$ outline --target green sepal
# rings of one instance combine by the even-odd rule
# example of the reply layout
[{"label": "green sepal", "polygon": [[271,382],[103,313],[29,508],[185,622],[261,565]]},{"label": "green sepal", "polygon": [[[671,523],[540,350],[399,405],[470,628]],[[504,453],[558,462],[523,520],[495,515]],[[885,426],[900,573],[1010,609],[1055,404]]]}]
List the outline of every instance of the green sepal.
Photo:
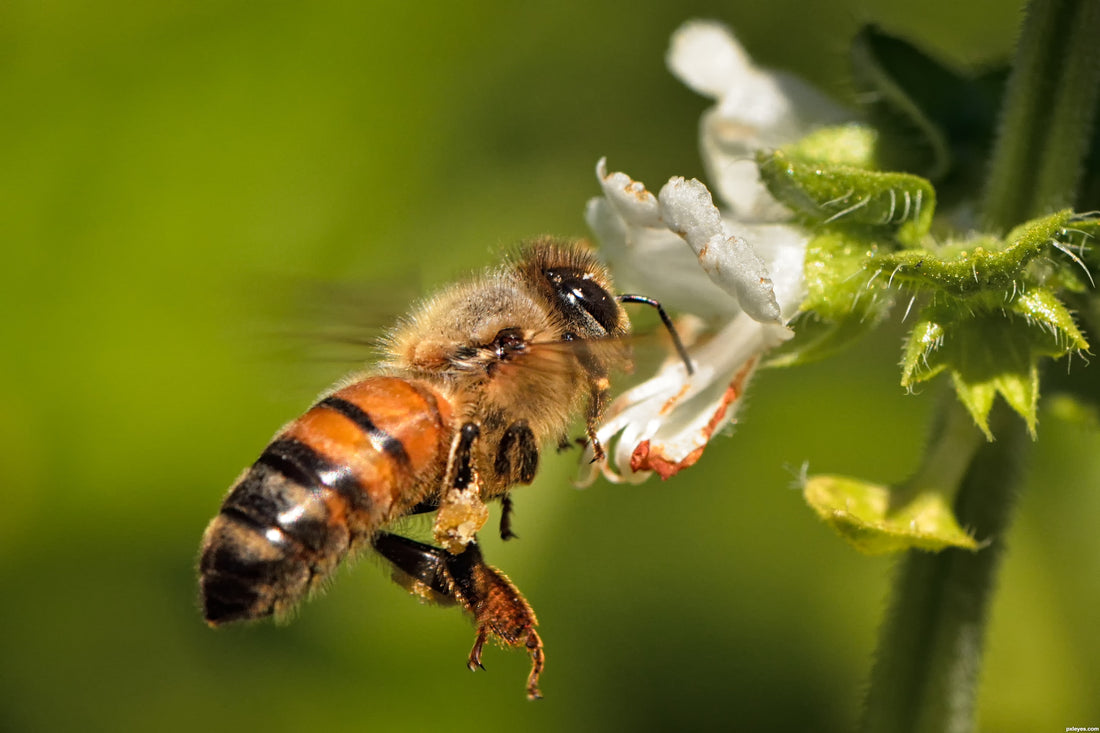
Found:
[{"label": "green sepal", "polygon": [[[1024,317],[1033,330],[1038,326],[1038,332],[1035,336],[1035,347],[1044,350],[1051,356],[1058,357],[1073,351],[1086,351],[1089,345],[1067,308],[1051,291],[1045,288],[1036,288],[1020,294],[1009,306],[1011,312]],[[1049,343],[1043,343],[1043,335],[1049,336]]]},{"label": "green sepal", "polygon": [[1063,246],[1066,226],[1073,214],[1067,210],[1025,223],[1010,232],[1003,242],[990,236],[980,236],[946,246],[934,254],[925,250],[887,251],[868,261],[866,266],[877,276],[887,276],[891,283],[906,285],[914,289],[933,288],[957,297],[971,296],[990,290],[998,303],[1011,296],[1030,279],[1035,279],[1025,268],[1040,255],[1048,254],[1054,243]]},{"label": "green sepal", "polygon": [[834,229],[827,229],[808,240],[804,262],[804,276],[806,295],[800,308],[805,311],[812,311],[825,320],[837,321],[851,317],[863,319],[873,311],[884,311],[891,303],[892,299],[886,283],[873,282],[864,274],[865,264],[880,248],[869,232]]},{"label": "green sepal", "polygon": [[762,180],[776,199],[811,222],[824,225],[857,226],[875,229],[908,246],[918,246],[929,231],[935,207],[935,191],[927,180],[909,174],[878,172],[846,165],[803,162],[782,151],[759,152],[756,157]]},{"label": "green sepal", "polygon": [[915,383],[930,379],[942,371],[948,364],[935,354],[943,343],[945,330],[942,324],[932,318],[922,318],[913,328],[906,339],[903,352],[901,385],[907,389],[911,389]]},{"label": "green sepal", "polygon": [[911,491],[903,487],[895,488],[848,477],[832,475],[818,475],[807,478],[803,488],[805,500],[818,515],[856,549],[868,555],[886,554],[911,549],[937,551],[950,547],[977,550],[982,546],[960,527],[953,513],[949,496],[934,489]]},{"label": "green sepal", "polygon": [[873,241],[874,231],[850,229],[825,229],[808,241],[804,262],[806,296],[801,305],[799,317],[792,324],[796,336],[769,354],[768,364],[772,366],[790,366],[824,358],[840,350],[876,326],[892,305],[894,295],[888,291],[885,282],[869,282],[863,271],[866,261],[879,247]]},{"label": "green sepal", "polygon": [[1002,311],[971,311],[962,303],[926,309],[930,314],[918,322],[906,340],[902,365],[902,386],[908,388],[945,370],[950,373],[957,396],[988,440],[994,439],[988,424],[988,416],[997,393],[1025,420],[1031,433],[1035,434],[1039,388],[1037,360],[1045,356],[1059,357],[1075,351],[1088,349],[1088,345],[1066,308],[1047,290],[1038,288],[1021,294]]},{"label": "green sepal", "polygon": [[818,164],[834,166],[846,166],[870,170],[876,170],[878,134],[874,129],[857,123],[821,128],[812,132],[798,141],[783,148],[783,152],[793,160],[807,164]]},{"label": "green sepal", "polygon": [[1027,361],[1025,353],[1006,350],[1008,355],[1015,358],[1015,363],[998,365],[991,369],[992,354],[983,355],[991,360],[980,364],[968,363],[963,368],[951,371],[953,386],[958,397],[989,441],[994,439],[989,423],[989,415],[998,392],[1014,411],[1024,418],[1032,438],[1036,438],[1037,404],[1039,389],[1037,363],[1033,360]]}]

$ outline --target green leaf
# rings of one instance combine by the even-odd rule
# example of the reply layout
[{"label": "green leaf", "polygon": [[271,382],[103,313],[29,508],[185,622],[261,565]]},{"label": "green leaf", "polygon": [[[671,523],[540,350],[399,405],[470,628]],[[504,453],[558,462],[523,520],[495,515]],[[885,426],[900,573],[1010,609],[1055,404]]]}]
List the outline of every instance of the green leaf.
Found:
[{"label": "green leaf", "polygon": [[918,246],[929,230],[935,207],[935,192],[927,180],[909,174],[876,172],[851,166],[802,162],[781,151],[761,152],[756,155],[762,179],[774,197],[797,213],[814,222],[827,225],[858,226],[880,231],[908,246]]},{"label": "green leaf", "polygon": [[862,28],[854,39],[852,50],[853,79],[859,98],[865,100],[869,120],[880,134],[878,168],[905,171],[929,178],[936,184],[937,194],[943,205],[953,206],[960,199],[972,198],[974,191],[980,187],[995,128],[996,116],[1007,75],[1005,68],[977,74],[955,70],[935,60],[905,40],[891,36],[872,26]]},{"label": "green leaf", "polygon": [[979,543],[959,526],[952,512],[949,493],[931,489],[915,492],[836,475],[818,475],[807,478],[804,488],[804,498],[818,515],[859,551],[871,555],[898,552],[909,549],[936,551],[951,547],[975,550],[980,548]]},{"label": "green leaf", "polygon": [[867,26],[854,37],[851,53],[854,79],[861,97],[872,100],[868,107],[872,121],[885,135],[885,150],[888,156],[882,163],[886,169],[914,171],[934,180],[943,176],[949,168],[951,156],[943,130],[922,109],[913,95],[928,92],[927,85],[941,92],[947,85],[949,75],[944,69],[906,42],[881,33],[877,28]]},{"label": "green leaf", "polygon": [[973,457],[982,443],[982,436],[973,426],[967,414],[955,404],[949,404],[949,408],[941,412],[920,465],[909,479],[897,486],[886,486],[848,477],[823,475],[809,477],[804,486],[804,496],[812,508],[847,540],[863,552],[873,554],[899,551],[911,548],[934,551],[953,546],[977,551],[979,545],[972,536],[962,529],[953,512],[954,501]]}]

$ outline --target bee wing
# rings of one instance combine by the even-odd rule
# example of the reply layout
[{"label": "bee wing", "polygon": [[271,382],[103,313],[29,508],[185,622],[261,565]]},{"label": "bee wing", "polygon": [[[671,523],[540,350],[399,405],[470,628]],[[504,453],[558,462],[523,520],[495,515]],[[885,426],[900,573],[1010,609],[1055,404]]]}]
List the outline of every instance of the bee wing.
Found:
[{"label": "bee wing", "polygon": [[266,277],[247,286],[259,292],[256,298],[257,308],[263,313],[252,319],[250,334],[275,345],[271,357],[289,362],[333,364],[346,369],[377,361],[381,353],[384,336],[420,293],[419,278],[412,272],[407,276],[396,276],[384,282],[375,281],[310,279],[298,277]]}]

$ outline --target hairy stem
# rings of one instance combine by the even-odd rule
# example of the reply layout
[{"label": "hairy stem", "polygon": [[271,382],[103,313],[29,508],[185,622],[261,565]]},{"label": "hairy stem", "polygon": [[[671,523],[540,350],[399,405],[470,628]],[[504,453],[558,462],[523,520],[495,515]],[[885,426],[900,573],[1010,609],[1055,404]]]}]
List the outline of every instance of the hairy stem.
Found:
[{"label": "hairy stem", "polygon": [[[933,554],[911,550],[900,563],[895,580],[890,612],[882,630],[864,712],[863,730],[905,733],[945,732],[962,733],[972,729],[986,622],[1011,514],[1019,466],[1029,444],[1025,423],[1000,404],[990,416],[998,441],[978,444],[961,479],[954,509],[960,523],[988,545],[976,552],[952,549]],[[944,402],[943,424],[957,424],[959,419],[969,419],[957,400]]]},{"label": "hairy stem", "polygon": [[[956,465],[964,465],[954,506],[959,523],[988,544],[975,553],[952,548],[933,555],[911,550],[899,565],[889,614],[882,631],[863,718],[864,731],[965,733],[973,728],[986,625],[1022,465],[1029,443],[1025,424],[1000,402],[990,414],[990,427],[997,441],[979,445],[970,454],[971,441],[959,441]],[[1033,0],[1029,6],[1006,95],[985,191],[982,214],[990,229],[1006,230],[1022,221],[1074,203],[1092,136],[1100,84],[1100,4],[1094,0]],[[942,415],[941,427],[958,424],[950,415]],[[940,409],[962,411],[954,400]],[[942,439],[935,444],[937,451],[944,448]]]},{"label": "hairy stem", "polygon": [[1023,221],[1074,204],[1092,134],[1100,86],[1100,4],[1092,0],[1036,0],[1029,5],[1005,99],[982,207],[986,223],[991,229],[1005,230]]}]

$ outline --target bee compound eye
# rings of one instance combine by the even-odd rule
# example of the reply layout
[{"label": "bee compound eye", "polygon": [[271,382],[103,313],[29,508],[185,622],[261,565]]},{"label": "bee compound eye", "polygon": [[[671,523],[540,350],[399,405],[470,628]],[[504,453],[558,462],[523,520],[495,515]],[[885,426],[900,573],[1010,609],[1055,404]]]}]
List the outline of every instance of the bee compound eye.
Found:
[{"label": "bee compound eye", "polygon": [[588,314],[608,333],[615,331],[620,327],[620,312],[618,304],[608,291],[588,275],[581,271],[569,268],[553,268],[545,270],[545,274],[568,310],[580,310]]}]

